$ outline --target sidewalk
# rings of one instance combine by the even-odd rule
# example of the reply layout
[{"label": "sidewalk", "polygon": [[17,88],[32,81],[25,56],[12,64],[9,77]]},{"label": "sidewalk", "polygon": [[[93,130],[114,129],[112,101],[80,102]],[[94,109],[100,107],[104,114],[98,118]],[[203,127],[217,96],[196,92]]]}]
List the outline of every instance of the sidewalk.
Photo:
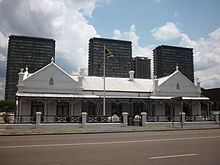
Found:
[{"label": "sidewalk", "polygon": [[136,132],[153,131],[157,131],[184,130],[189,130],[196,129],[194,130],[203,129],[220,129],[220,125],[219,124],[209,123],[185,123],[182,129],[181,125],[175,122],[173,127],[172,123],[156,123],[154,124],[149,124],[145,126],[122,126],[119,124],[111,125],[107,125],[89,124],[84,127],[80,127],[79,125],[69,124],[42,124],[38,126],[34,124],[19,124],[15,125],[9,124],[8,125],[4,124],[0,124],[0,135],[39,135],[46,134],[44,135],[55,134],[71,134],[92,133],[107,133],[128,132]]}]

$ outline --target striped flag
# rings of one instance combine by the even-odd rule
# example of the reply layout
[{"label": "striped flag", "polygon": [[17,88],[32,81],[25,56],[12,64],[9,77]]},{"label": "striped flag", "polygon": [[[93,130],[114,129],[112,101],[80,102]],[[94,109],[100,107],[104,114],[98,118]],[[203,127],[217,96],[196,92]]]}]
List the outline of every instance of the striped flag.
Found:
[{"label": "striped flag", "polygon": [[105,57],[110,58],[114,61],[115,61],[115,59],[114,55],[112,55],[111,51],[109,49],[105,48]]}]

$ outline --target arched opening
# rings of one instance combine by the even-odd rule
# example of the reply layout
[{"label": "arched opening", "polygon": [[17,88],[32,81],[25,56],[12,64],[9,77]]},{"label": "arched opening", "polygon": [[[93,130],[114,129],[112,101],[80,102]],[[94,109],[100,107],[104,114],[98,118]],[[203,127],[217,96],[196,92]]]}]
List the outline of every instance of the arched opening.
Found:
[{"label": "arched opening", "polygon": [[176,89],[179,90],[180,88],[180,86],[178,82],[176,85]]},{"label": "arched opening", "polygon": [[54,85],[54,80],[52,76],[49,81],[49,85],[52,86]]}]

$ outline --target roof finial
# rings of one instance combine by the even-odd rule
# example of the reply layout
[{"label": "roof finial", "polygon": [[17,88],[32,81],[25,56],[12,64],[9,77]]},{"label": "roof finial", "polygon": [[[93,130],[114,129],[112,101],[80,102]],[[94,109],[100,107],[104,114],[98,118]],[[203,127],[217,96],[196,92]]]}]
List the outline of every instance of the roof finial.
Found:
[{"label": "roof finial", "polygon": [[28,72],[28,67],[26,65],[25,71]]},{"label": "roof finial", "polygon": [[177,63],[176,68],[176,70],[179,70],[179,67]]},{"label": "roof finial", "polygon": [[54,58],[52,56],[51,61],[52,62],[54,62]]}]

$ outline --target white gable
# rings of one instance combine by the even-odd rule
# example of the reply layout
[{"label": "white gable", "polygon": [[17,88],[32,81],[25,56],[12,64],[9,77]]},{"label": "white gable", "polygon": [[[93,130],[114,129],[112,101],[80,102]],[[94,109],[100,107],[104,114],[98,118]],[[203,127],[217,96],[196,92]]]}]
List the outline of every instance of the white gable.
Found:
[{"label": "white gable", "polygon": [[22,90],[22,92],[33,92],[40,93],[38,92],[49,93],[75,93],[79,91],[80,89],[80,84],[75,80],[68,74],[55,64],[55,63],[52,62],[46,66],[33,74],[30,75],[24,79],[22,83],[23,85],[23,87],[19,90]]},{"label": "white gable", "polygon": [[178,70],[171,74],[170,76],[159,79],[159,85],[158,89],[159,91],[158,95],[162,95],[179,96],[200,96],[200,94],[197,90],[197,87],[186,77],[179,71]]}]

